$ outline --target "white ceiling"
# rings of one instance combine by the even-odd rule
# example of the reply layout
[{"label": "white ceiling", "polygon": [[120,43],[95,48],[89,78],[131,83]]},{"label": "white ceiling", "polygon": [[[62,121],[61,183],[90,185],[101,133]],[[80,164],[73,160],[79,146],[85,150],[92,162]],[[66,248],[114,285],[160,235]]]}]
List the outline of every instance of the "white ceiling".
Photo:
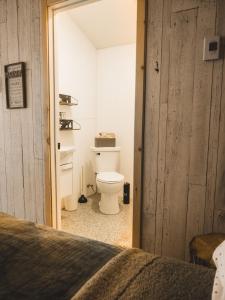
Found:
[{"label": "white ceiling", "polygon": [[105,48],[125,44],[136,43],[136,37],[137,0],[98,0],[98,1],[71,9],[68,12],[73,19],[76,24],[87,36],[90,39],[97,49]]}]

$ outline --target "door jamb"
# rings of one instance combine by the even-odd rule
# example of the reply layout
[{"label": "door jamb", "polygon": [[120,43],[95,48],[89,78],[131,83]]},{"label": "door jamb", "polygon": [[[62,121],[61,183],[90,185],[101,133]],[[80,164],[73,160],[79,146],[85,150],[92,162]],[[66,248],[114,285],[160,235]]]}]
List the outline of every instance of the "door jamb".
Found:
[{"label": "door jamb", "polygon": [[[136,83],[135,116],[134,159],[134,179],[133,202],[132,235],[132,247],[141,247],[141,220],[142,214],[143,166],[144,144],[144,113],[146,89],[146,57],[147,39],[146,35],[147,29],[147,0],[137,0],[137,37],[136,60]],[[45,75],[46,80],[49,84],[49,95],[48,99],[50,127],[48,135],[51,135],[50,146],[50,150],[46,156],[46,162],[49,166],[49,159],[51,162],[51,170],[50,174],[51,190],[51,197],[47,197],[46,202],[46,220],[50,220],[48,225],[52,225],[53,227],[57,227],[56,212],[56,181],[55,158],[55,147],[56,143],[53,132],[54,114],[52,110],[55,89],[54,84],[54,61],[53,56],[49,55],[54,52],[51,45],[54,34],[53,29],[53,19],[55,11],[74,4],[80,4],[83,2],[87,2],[88,0],[47,0],[47,7],[45,7],[47,12],[46,33],[47,31],[46,43],[47,55],[44,56],[44,61],[49,68]],[[46,184],[49,184],[49,178],[46,180]],[[97,0],[89,0],[91,2]]]},{"label": "door jamb", "polygon": [[134,174],[133,178],[134,182],[133,194],[133,198],[132,239],[132,246],[134,247],[141,248],[141,240],[142,218],[143,187],[143,179],[144,157],[144,133],[145,119],[146,85],[146,63],[147,41],[147,31],[148,9],[148,0],[137,0],[138,7],[137,8],[137,37],[136,41],[137,45],[136,52],[136,83],[135,116],[134,146]]}]

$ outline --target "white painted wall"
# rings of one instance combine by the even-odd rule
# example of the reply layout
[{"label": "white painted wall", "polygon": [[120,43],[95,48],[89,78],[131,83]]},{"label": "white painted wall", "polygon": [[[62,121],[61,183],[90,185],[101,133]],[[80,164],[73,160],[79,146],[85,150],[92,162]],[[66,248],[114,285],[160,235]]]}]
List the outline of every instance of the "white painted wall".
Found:
[{"label": "white painted wall", "polygon": [[[77,150],[74,155],[75,171],[76,173],[78,168],[80,173],[82,165],[84,169],[84,188],[88,183],[93,184],[95,183],[94,171],[91,167],[91,158],[90,145],[92,145],[96,131],[96,121],[97,83],[97,53],[95,47],[79,29],[67,12],[62,12],[56,15],[56,42],[56,69],[58,89],[60,93],[71,95],[79,100],[79,105],[71,108],[71,107],[60,106],[60,111],[66,111],[68,117],[70,112],[72,112],[72,118],[80,123],[82,127],[81,131],[65,132],[60,132],[60,138],[61,142],[67,145],[73,143],[76,145]],[[78,165],[76,158],[78,155],[79,161]],[[84,190],[85,194],[86,194],[90,191]]]},{"label": "white painted wall", "polygon": [[98,50],[98,60],[97,101],[97,131],[115,132],[117,137],[117,145],[121,146],[120,167],[120,172],[125,175],[125,180],[131,183],[131,187],[132,189],[133,177],[133,163],[134,141],[134,119],[135,97],[135,75],[136,53],[136,44],[131,44],[129,45],[114,47]]}]

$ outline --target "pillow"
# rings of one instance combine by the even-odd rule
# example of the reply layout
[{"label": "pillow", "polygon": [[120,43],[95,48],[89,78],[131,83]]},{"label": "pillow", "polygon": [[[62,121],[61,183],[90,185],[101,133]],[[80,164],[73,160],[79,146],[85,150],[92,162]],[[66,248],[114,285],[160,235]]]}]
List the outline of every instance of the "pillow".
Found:
[{"label": "pillow", "polygon": [[215,276],[213,289],[212,300],[224,300],[225,298],[225,241],[224,241],[216,248],[213,254],[213,260],[217,269]]}]

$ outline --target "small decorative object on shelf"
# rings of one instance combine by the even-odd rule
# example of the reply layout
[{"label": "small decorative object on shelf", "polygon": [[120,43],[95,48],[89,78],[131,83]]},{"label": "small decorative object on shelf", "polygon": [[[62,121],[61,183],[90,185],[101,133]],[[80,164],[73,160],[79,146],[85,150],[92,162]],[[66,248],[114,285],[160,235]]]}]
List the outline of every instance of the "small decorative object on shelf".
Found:
[{"label": "small decorative object on shelf", "polygon": [[70,106],[78,105],[78,100],[77,100],[71,96],[70,95],[60,94],[59,95],[60,100],[59,104],[61,105],[65,105]]},{"label": "small decorative object on shelf", "polygon": [[66,119],[66,113],[64,112],[59,112],[59,119],[61,120],[62,119]]},{"label": "small decorative object on shelf", "polygon": [[24,62],[20,62],[18,63],[10,64],[5,66],[5,74],[6,94],[7,108],[9,109],[13,109],[26,108],[27,103],[26,102],[26,67]]},{"label": "small decorative object on shelf", "polygon": [[73,130],[73,120],[61,119],[60,120],[60,130]]},{"label": "small decorative object on shelf", "polygon": [[115,133],[100,132],[95,138],[95,147],[115,147],[116,145],[116,138]]},{"label": "small decorative object on shelf", "polygon": [[[81,130],[81,127],[80,123],[77,122],[73,120],[69,119],[61,119],[59,120],[60,124],[60,130]],[[79,127],[75,128],[74,128],[74,124],[75,124]]]}]

